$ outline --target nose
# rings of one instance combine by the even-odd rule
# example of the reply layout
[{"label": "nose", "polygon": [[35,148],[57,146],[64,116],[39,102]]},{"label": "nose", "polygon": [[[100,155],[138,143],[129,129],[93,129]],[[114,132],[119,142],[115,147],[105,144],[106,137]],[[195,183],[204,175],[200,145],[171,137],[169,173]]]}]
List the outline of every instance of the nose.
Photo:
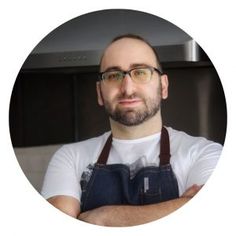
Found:
[{"label": "nose", "polygon": [[133,82],[129,74],[127,73],[126,73],[122,81],[121,86],[121,93],[123,93],[127,95],[131,95],[133,94],[134,86]]}]

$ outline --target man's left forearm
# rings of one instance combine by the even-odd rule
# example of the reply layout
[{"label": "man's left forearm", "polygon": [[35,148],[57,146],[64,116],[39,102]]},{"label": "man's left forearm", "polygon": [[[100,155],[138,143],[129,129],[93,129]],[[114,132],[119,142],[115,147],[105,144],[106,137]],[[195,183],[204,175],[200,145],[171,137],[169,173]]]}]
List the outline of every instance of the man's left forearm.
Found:
[{"label": "man's left forearm", "polygon": [[171,213],[179,208],[189,201],[203,186],[194,185],[185,191],[185,193],[179,198],[175,199],[164,202],[154,204],[138,206],[128,205],[121,205],[103,206],[80,214],[78,218],[83,221],[94,224],[106,226],[130,226],[142,224],[157,220]]},{"label": "man's left forearm", "polygon": [[120,205],[105,206],[94,209],[80,214],[79,219],[86,222],[99,225],[108,226],[130,226],[142,224],[150,222],[161,218],[169,214],[188,202],[190,198],[186,198],[182,197],[177,199],[172,200],[156,204],[144,205],[140,206]]}]

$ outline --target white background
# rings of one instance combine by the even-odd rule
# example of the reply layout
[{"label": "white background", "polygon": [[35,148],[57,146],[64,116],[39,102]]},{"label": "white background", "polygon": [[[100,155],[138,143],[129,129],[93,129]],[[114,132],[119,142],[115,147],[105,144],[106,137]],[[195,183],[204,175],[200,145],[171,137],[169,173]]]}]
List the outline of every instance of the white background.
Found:
[{"label": "white background", "polygon": [[[23,0],[17,1],[10,0],[0,3],[0,63],[0,90],[1,119],[0,128],[1,140],[0,145],[1,149],[0,166],[0,226],[0,235],[13,235],[78,235],[82,234],[111,235],[143,235],[148,233],[152,234],[179,235],[236,235],[235,223],[236,199],[235,190],[236,186],[235,155],[234,149],[235,143],[235,97],[236,91],[235,84],[236,64],[235,55],[236,51],[235,22],[235,8],[230,0],[221,1],[201,0],[195,1],[187,0],[170,1],[172,0],[134,1],[121,0],[111,4],[112,1],[92,1],[88,0],[84,1],[60,1],[48,0],[32,1]],[[197,41],[208,55],[216,68],[223,84],[226,97],[228,112],[228,125],[225,145],[221,159],[214,173],[206,185],[194,199],[176,212],[167,217],[153,223],[129,228],[110,228],[91,225],[75,220],[52,207],[35,191],[21,171],[13,152],[9,135],[8,114],[10,98],[13,85],[22,64],[32,50],[44,36],[66,21],[85,13],[110,8],[122,8],[145,11],[161,17],[179,26]]]}]

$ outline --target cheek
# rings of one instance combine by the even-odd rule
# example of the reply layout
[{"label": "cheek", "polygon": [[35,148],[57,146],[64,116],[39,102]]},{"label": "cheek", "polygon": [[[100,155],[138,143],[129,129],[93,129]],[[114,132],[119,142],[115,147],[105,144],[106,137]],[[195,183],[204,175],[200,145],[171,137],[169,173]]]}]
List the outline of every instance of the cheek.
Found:
[{"label": "cheek", "polygon": [[119,91],[117,89],[106,87],[107,88],[102,87],[101,89],[101,93],[104,101],[110,102],[114,101],[117,96],[119,95]]},{"label": "cheek", "polygon": [[156,83],[151,83],[153,84],[149,84],[151,85],[149,86],[144,90],[142,92],[143,96],[147,97],[151,99],[156,99],[161,96],[161,91],[160,86]]}]

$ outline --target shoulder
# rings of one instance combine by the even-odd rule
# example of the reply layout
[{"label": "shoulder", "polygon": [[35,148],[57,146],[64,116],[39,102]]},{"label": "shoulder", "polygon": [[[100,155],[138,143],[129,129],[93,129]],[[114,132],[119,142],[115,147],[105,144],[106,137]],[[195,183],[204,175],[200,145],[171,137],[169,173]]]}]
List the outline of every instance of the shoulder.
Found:
[{"label": "shoulder", "polygon": [[71,152],[71,154],[74,152],[78,153],[79,152],[84,151],[89,152],[93,152],[97,149],[98,149],[104,145],[106,141],[111,132],[105,132],[105,133],[99,136],[88,139],[74,143],[66,144],[62,146],[61,150],[64,151]]},{"label": "shoulder", "polygon": [[177,149],[185,149],[188,151],[201,152],[205,151],[205,152],[209,151],[216,152],[221,152],[222,150],[222,145],[216,142],[209,140],[204,137],[200,137],[192,136],[182,131],[179,131],[174,129],[170,127],[167,127],[168,132],[170,137],[170,141],[172,148],[172,149],[176,150]]},{"label": "shoulder", "polygon": [[73,161],[80,156],[88,156],[91,158],[98,152],[101,150],[107,139],[110,134],[110,132],[107,132],[99,136],[85,140],[74,143],[67,144],[63,145],[60,149],[57,150],[53,157],[53,159],[57,159],[66,160],[68,161],[73,160]]}]

